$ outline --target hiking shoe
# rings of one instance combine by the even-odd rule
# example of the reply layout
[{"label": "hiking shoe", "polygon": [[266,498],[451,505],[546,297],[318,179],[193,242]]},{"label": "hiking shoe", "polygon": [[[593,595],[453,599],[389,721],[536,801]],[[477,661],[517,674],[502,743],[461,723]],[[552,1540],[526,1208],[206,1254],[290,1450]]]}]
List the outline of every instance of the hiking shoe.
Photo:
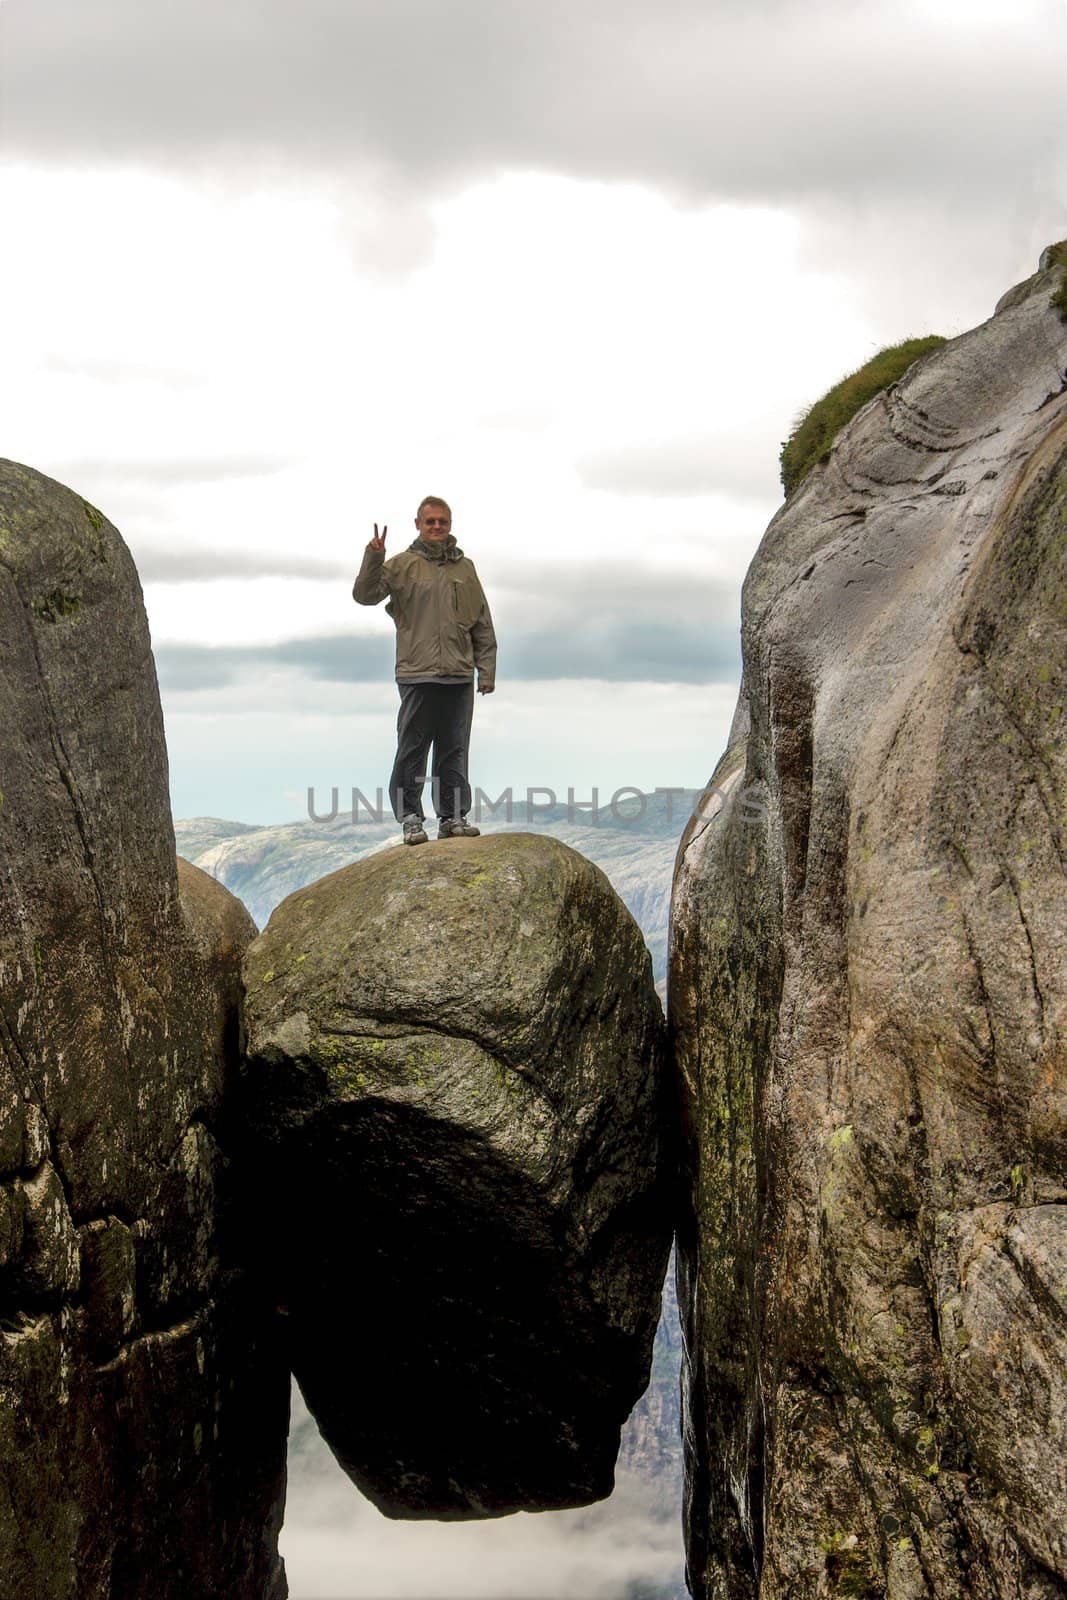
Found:
[{"label": "hiking shoe", "polygon": [[404,816],[402,825],[403,831],[403,842],[408,845],[417,845],[428,841],[428,836],[425,830],[423,819],[414,813]]},{"label": "hiking shoe", "polygon": [[480,836],[480,829],[467,821],[465,817],[439,820],[438,840],[453,837],[471,837]]}]

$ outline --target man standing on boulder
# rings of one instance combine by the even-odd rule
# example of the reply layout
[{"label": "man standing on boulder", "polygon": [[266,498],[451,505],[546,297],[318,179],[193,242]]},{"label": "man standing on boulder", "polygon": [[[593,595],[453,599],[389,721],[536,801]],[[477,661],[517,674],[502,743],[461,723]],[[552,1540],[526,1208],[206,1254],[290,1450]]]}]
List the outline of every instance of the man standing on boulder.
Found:
[{"label": "man standing on boulder", "polygon": [[373,606],[388,598],[387,611],[396,626],[396,679],[400,695],[397,751],[389,786],[391,803],[407,844],[426,843],[422,796],[431,744],[433,801],[439,821],[438,838],[479,835],[480,830],[466,820],[472,799],[468,778],[468,754],[473,712],[475,669],[479,694],[494,692],[496,641],[489,609],[473,564],[463,553],[451,532],[451,510],[443,499],[429,495],[420,503],[414,523],[419,535],[404,552],[385,561],[386,526],[369,541],[352,591],[356,603]]}]

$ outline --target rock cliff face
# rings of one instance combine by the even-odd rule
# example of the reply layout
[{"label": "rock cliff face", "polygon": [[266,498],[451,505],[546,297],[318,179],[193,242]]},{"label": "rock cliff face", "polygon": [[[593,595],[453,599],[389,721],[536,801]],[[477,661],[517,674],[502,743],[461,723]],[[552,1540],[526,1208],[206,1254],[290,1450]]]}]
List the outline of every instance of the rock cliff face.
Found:
[{"label": "rock cliff face", "polygon": [[687,1509],[691,1584],[699,1599],[830,1595],[1048,1600],[1067,1594],[1067,1132],[1064,710],[1067,676],[1067,327],[1051,303],[1061,271],[1047,252],[1038,275],[1006,296],[993,320],[917,363],[898,386],[868,404],[771,524],[744,587],[744,683],[733,735],[702,819],[686,831],[676,865],[670,988],[692,1199],[680,1238],[682,1312],[687,1334]]},{"label": "rock cliff face", "polygon": [[117,532],[92,506],[34,471],[0,462],[0,1593],[46,1600],[178,1600],[221,1595],[273,1600],[287,1592],[276,1548],[284,1470],[288,1371],[249,1303],[227,1223],[227,1173],[217,1136],[224,1093],[236,1068],[240,954],[255,930],[239,902],[195,867],[175,868],[161,713],[140,591],[132,561]]},{"label": "rock cliff face", "polygon": [[647,1379],[670,1235],[669,1182],[673,1179],[664,1101],[662,1018],[640,932],[599,869],[550,838],[503,834],[378,852],[283,901],[246,958],[248,1040],[243,1113],[261,1175],[257,1201],[272,1245],[264,1270],[287,1309],[293,1369],[321,1430],[348,1474],[388,1515],[457,1518],[588,1503],[609,1493],[621,1426]]}]

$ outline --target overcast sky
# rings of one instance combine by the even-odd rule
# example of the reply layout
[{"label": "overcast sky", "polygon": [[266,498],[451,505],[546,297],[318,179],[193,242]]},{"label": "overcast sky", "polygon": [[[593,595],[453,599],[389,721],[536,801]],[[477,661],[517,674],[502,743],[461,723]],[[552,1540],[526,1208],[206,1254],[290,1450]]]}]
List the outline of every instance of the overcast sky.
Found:
[{"label": "overcast sky", "polygon": [[501,641],[498,694],[478,704],[472,775],[486,787],[696,784],[708,774],[723,743],[737,683],[737,590],[778,497],[777,452],[797,411],[886,342],[971,327],[1067,228],[1066,0],[349,0],[4,0],[0,5],[0,287],[6,312],[0,452],[54,474],[99,504],[129,540],[142,574],[165,702],[175,811],[267,822],[300,816],[308,786],[373,789],[389,772],[396,704],[388,618],[352,605],[351,579],[374,520],[403,548],[421,495],[444,494],[489,595]]}]

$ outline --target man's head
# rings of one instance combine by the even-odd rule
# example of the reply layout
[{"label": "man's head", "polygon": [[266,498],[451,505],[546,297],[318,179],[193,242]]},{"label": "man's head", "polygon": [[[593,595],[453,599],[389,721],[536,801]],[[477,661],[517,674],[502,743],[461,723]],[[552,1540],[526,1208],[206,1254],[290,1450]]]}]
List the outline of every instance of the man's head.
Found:
[{"label": "man's head", "polygon": [[428,496],[421,501],[417,511],[415,524],[422,539],[431,542],[440,542],[447,539],[451,530],[451,510],[447,503],[438,497]]}]

